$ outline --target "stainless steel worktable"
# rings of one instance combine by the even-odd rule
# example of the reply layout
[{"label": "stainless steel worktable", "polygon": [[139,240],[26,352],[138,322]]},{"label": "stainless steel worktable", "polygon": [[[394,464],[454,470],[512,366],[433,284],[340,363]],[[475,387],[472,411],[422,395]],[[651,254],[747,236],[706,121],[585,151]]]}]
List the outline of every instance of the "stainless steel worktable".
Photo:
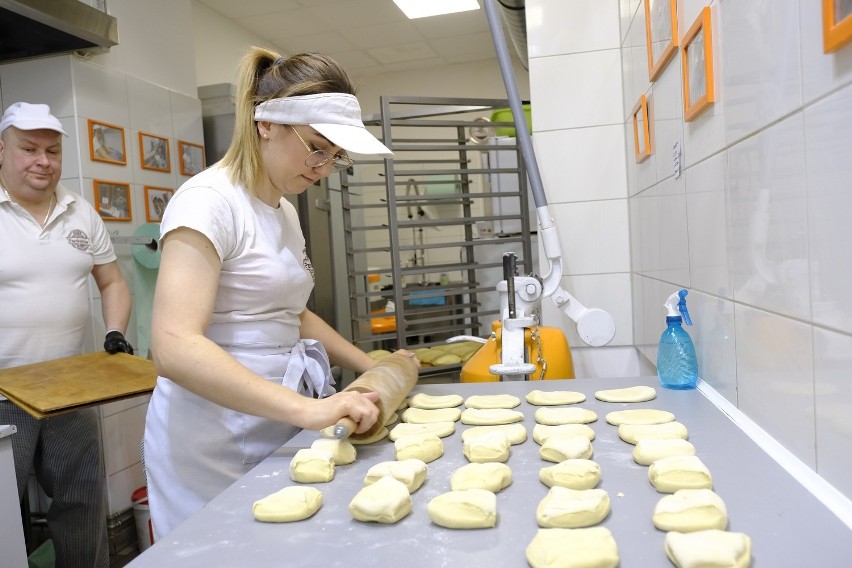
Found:
[{"label": "stainless steel worktable", "polygon": [[[533,389],[585,392],[587,400],[577,405],[597,412],[593,458],[602,468],[601,488],[608,491],[613,509],[602,525],[611,530],[618,545],[622,568],[650,568],[671,566],[663,550],[664,534],[651,524],[652,510],[662,495],[654,490],[647,477],[647,468],[632,461],[632,446],[618,439],[617,428],[605,422],[607,412],[627,408],[657,408],[671,411],[689,429],[689,438],[713,477],[714,488],[728,506],[729,530],[745,532],[753,539],[753,568],[813,567],[826,568],[852,566],[852,530],[761,449],[699,391],[671,391],[658,387],[655,376],[613,379],[420,385],[413,391],[434,394],[513,394],[519,396],[529,436],[523,444],[512,446],[508,463],[513,473],[513,483],[498,494],[498,522],[496,528],[479,530],[450,530],[431,524],[425,507],[430,499],[449,490],[450,473],[468,462],[463,455],[460,431],[469,427],[458,422],[456,433],[444,439],[445,455],[428,465],[427,482],[412,495],[415,509],[395,526],[352,521],[347,504],[362,486],[366,471],[377,462],[394,459],[394,445],[387,439],[370,446],[359,446],[356,463],[338,467],[333,482],[315,485],[323,492],[323,505],[316,515],[303,522],[272,524],[254,521],[251,503],[293,483],[289,476],[289,460],[298,448],[308,447],[319,434],[306,430],[214,499],[208,506],[130,563],[131,568],[238,566],[342,566],[349,567],[526,566],[525,549],[537,530],[534,510],[549,489],[538,480],[539,468],[554,464],[542,460],[532,436],[535,407],[523,399]],[[634,386],[640,383],[657,387],[657,399],[637,404],[604,403],[593,398],[596,390]]]}]

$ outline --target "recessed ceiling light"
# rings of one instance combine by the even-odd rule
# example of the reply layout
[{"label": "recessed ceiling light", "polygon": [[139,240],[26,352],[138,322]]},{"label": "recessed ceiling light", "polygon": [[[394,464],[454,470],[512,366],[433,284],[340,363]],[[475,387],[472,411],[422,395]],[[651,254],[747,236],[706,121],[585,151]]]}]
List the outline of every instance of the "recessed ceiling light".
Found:
[{"label": "recessed ceiling light", "polygon": [[477,0],[393,0],[407,17],[411,19],[440,15],[460,12],[481,9]]}]

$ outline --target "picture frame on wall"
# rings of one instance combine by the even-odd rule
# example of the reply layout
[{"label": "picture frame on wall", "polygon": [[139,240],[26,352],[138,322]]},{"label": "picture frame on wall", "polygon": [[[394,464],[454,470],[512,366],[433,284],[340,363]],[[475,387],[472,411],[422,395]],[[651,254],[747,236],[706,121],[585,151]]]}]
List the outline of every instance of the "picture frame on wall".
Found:
[{"label": "picture frame on wall", "polygon": [[648,65],[650,82],[654,82],[672,58],[678,47],[677,4],[677,0],[644,0]]},{"label": "picture frame on wall", "polygon": [[711,9],[706,5],[683,37],[681,52],[683,83],[684,111],[684,120],[688,122],[693,120],[713,104],[715,99],[713,71]]},{"label": "picture frame on wall", "polygon": [[89,119],[88,126],[90,157],[92,161],[104,162],[119,165],[126,165],[126,149],[124,133],[124,129],[119,126]]},{"label": "picture frame on wall", "polygon": [[851,41],[852,41],[852,0],[822,0],[823,31],[824,41],[824,52],[828,53],[836,51]]},{"label": "picture frame on wall", "polygon": [[643,162],[650,157],[651,152],[649,116],[646,94],[642,94],[632,111],[633,134],[635,154],[635,160],[637,164]]},{"label": "picture frame on wall", "polygon": [[170,153],[168,139],[140,131],[139,133],[140,163],[143,169],[165,172],[170,172]]},{"label": "picture frame on wall", "polygon": [[206,167],[205,158],[204,146],[180,140],[179,139],[178,144],[180,168],[180,173],[186,176],[190,176],[198,174]]},{"label": "picture frame on wall", "polygon": [[122,221],[127,222],[132,220],[132,210],[130,188],[129,183],[94,179],[94,196],[95,206],[97,211],[105,221]]},{"label": "picture frame on wall", "polygon": [[166,206],[174,193],[174,189],[161,187],[145,186],[144,192],[146,211],[146,222],[160,222]]}]

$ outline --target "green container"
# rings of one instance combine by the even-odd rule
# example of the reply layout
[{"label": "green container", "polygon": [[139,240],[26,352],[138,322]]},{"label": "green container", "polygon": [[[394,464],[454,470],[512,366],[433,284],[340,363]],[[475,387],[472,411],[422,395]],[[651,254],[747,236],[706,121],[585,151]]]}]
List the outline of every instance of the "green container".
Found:
[{"label": "green container", "polygon": [[[491,122],[513,122],[513,114],[510,108],[508,108],[495,110],[490,117]],[[501,127],[495,127],[495,134],[498,136],[506,136],[513,137],[516,135],[516,131],[514,127],[499,126]],[[529,133],[532,134],[531,104],[524,104],[523,109]]]},{"label": "green container", "polygon": [[52,540],[48,539],[39,546],[28,558],[28,568],[54,568],[55,564],[55,553]]}]

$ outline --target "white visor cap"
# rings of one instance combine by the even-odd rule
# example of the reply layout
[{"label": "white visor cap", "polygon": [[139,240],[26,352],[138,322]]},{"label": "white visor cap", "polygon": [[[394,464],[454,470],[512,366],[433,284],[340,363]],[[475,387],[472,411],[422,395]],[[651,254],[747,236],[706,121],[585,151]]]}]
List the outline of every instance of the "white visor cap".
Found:
[{"label": "white visor cap", "polygon": [[335,145],[350,153],[368,155],[376,155],[388,158],[393,157],[393,153],[381,142],[367,130],[362,121],[360,106],[355,96],[343,93],[322,93],[271,99],[256,105],[254,121],[266,121],[278,124],[286,124],[290,125],[307,124],[324,136]]}]

